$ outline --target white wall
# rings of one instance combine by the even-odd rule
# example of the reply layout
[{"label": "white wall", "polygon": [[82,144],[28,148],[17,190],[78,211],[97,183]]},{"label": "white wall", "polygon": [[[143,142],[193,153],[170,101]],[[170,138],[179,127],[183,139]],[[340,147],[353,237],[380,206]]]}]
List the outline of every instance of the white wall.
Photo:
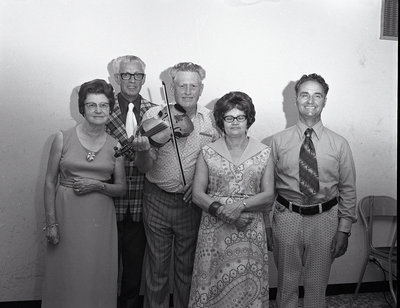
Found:
[{"label": "white wall", "polygon": [[[41,229],[44,223],[42,190],[50,143],[56,131],[74,126],[79,118],[76,105],[76,87],[86,81],[96,78],[109,79],[107,67],[112,58],[126,54],[139,55],[147,64],[147,80],[141,94],[157,103],[162,103],[160,73],[180,61],[191,61],[201,64],[207,72],[201,104],[208,105],[227,92],[233,90],[245,91],[253,98],[257,111],[256,122],[250,132],[255,137],[262,140],[292,124],[296,115],[293,103],[293,82],[304,73],[317,72],[325,78],[331,88],[323,115],[324,124],[347,138],[352,148],[358,174],[358,198],[371,194],[383,194],[396,197],[397,143],[397,41],[379,40],[381,0],[197,0],[85,0],[2,0],[0,4],[0,91],[1,95],[0,156],[0,301],[40,299],[45,241]],[[360,268],[360,257],[365,251],[361,226],[358,222],[353,228],[348,253],[333,264],[330,284],[356,282]],[[370,265],[364,281],[378,281],[382,279],[381,273]],[[271,286],[276,286],[275,266],[271,257]]]}]

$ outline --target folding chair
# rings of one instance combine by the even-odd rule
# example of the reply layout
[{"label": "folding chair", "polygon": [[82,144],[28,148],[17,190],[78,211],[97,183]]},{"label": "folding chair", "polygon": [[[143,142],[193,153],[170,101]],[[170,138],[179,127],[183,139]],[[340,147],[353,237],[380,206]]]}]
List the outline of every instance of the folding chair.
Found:
[{"label": "folding chair", "polygon": [[[394,199],[388,196],[367,196],[359,201],[359,210],[363,225],[365,229],[365,233],[367,242],[367,250],[362,269],[356,289],[355,294],[358,294],[363,277],[368,263],[376,259],[382,260],[388,264],[389,286],[391,295],[394,301],[396,308],[397,306],[397,295],[393,285],[393,272],[392,270],[393,266],[397,266],[397,200]],[[394,227],[390,230],[392,234],[388,234],[387,238],[391,237],[391,246],[379,247],[375,246],[373,242],[374,230],[374,226],[378,220],[380,220],[393,225]]]}]

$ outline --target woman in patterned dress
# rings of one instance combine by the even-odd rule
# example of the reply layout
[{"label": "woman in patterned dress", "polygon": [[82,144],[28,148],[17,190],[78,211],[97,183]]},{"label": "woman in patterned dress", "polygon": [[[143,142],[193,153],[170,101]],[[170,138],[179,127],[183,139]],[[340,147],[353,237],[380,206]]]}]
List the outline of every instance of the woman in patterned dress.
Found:
[{"label": "woman in patterned dress", "polygon": [[267,240],[271,235],[266,233],[266,225],[269,226],[269,216],[274,198],[273,175],[273,164],[270,158],[270,148],[247,136],[248,129],[255,122],[255,110],[251,99],[247,94],[240,92],[230,92],[217,101],[214,110],[216,124],[223,132],[223,137],[203,148],[197,162],[193,188],[193,202],[203,209],[197,244],[190,297],[189,307],[219,307],[224,308],[235,307],[239,308],[268,307],[269,296],[268,275],[268,253]]}]

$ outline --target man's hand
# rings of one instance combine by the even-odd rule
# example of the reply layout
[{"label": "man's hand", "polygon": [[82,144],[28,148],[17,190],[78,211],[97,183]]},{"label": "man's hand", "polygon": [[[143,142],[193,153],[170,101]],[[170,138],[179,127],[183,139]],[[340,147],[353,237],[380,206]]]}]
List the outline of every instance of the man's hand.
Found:
[{"label": "man's hand", "polygon": [[141,152],[145,152],[150,150],[150,143],[148,137],[144,136],[137,136],[136,138],[132,140],[132,145],[135,151]]},{"label": "man's hand", "polygon": [[337,231],[332,241],[331,246],[331,255],[332,259],[337,258],[341,256],[346,252],[348,245],[348,236],[347,234],[343,232]]},{"label": "man's hand", "polygon": [[192,184],[187,184],[184,189],[184,193],[183,200],[187,205],[191,205],[192,199]]},{"label": "man's hand", "polygon": [[271,227],[267,227],[266,229],[267,241],[267,246],[269,251],[273,251],[274,247],[273,236],[272,229]]}]

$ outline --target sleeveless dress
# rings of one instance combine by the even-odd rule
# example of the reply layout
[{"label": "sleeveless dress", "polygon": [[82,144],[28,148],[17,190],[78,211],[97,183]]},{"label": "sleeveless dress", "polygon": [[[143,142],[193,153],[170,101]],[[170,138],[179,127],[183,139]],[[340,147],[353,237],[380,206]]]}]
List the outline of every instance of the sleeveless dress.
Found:
[{"label": "sleeveless dress", "polygon": [[[203,211],[199,232],[191,287],[189,308],[200,307],[218,307],[222,308],[233,307],[241,308],[268,307],[269,301],[268,268],[268,253],[265,226],[262,212],[251,212],[254,217],[253,221],[243,231],[238,231],[234,225],[228,224]],[[214,143],[210,144],[201,150],[209,171],[209,180],[207,192],[211,197],[225,205],[231,204],[239,199],[245,199],[260,192],[260,183],[270,155],[270,148],[251,138],[238,164],[233,163],[223,137]]]},{"label": "sleeveless dress", "polygon": [[118,271],[117,258],[117,232],[116,219],[113,199],[103,194],[95,192],[83,195],[76,195],[71,186],[71,179],[77,177],[84,177],[107,181],[111,179],[115,164],[114,152],[113,148],[118,142],[107,134],[105,145],[97,153],[94,160],[90,162],[86,161],[87,150],[80,144],[75,127],[62,133],[64,141],[60,163],[60,184],[57,188],[55,204],[57,221],[59,225],[60,237],[60,242],[55,246],[48,244],[46,253],[44,282],[42,296],[42,307],[49,308],[92,308],[99,307],[112,308],[117,306],[117,275]]}]

